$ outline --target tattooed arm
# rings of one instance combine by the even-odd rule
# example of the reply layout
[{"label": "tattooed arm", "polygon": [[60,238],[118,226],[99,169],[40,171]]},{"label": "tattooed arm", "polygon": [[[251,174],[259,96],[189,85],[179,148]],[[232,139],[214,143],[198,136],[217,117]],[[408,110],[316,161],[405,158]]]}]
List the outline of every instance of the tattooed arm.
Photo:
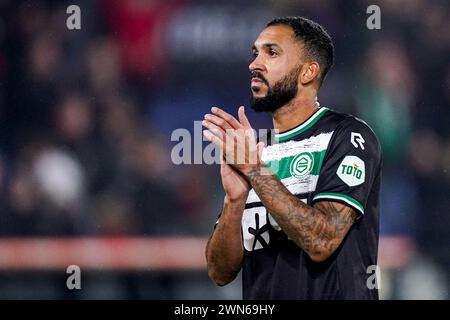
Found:
[{"label": "tattooed arm", "polygon": [[[213,115],[206,115],[204,126],[216,134],[204,132],[206,138],[219,146],[227,159],[233,160],[230,164],[234,169],[244,175],[255,191],[268,211],[287,235],[315,261],[324,261],[335,251],[344,238],[357,216],[353,209],[340,203],[323,201],[319,202],[313,207],[305,204],[292,194],[281,182],[276,176],[261,174],[262,171],[271,170],[261,162],[262,150],[261,141],[257,144],[251,130],[251,126],[245,114],[244,108],[240,107],[238,113],[240,122],[230,115],[219,108],[212,108]],[[244,161],[234,159],[236,154],[243,154]],[[256,163],[251,159],[257,159]]]},{"label": "tattooed arm", "polygon": [[286,234],[292,240],[308,254],[313,261],[319,262],[324,261],[335,251],[342,241],[355,220],[357,215],[353,209],[338,202],[326,201],[317,202],[314,207],[305,204],[290,192],[275,175],[269,175],[261,174],[261,167],[255,167],[246,173],[246,177],[260,198],[265,207]]}]

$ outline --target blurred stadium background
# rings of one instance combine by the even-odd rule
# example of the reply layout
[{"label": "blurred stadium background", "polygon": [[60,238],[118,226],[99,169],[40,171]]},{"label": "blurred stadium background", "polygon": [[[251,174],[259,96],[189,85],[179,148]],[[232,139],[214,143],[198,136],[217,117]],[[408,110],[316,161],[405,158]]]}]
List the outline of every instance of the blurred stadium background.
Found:
[{"label": "blurred stadium background", "polygon": [[[321,104],[360,116],[372,126],[380,138],[384,153],[379,264],[382,269],[381,298],[386,299],[450,299],[450,3],[446,0],[321,1],[317,0],[237,1],[141,0],[81,1],[0,1],[0,299],[241,299],[240,279],[225,288],[215,287],[207,278],[203,253],[205,242],[211,231],[223,198],[217,166],[195,165],[173,165],[170,158],[172,131],[177,128],[193,129],[193,121],[201,119],[211,106],[218,105],[234,113],[238,105],[247,104],[250,92],[248,68],[253,40],[272,17],[283,15],[305,15],[324,25],[333,36],[336,48],[336,63],[319,95]],[[71,264],[80,265],[82,272],[82,289],[71,291],[66,288],[66,267]],[[68,31],[66,8],[73,3],[81,7],[81,30]],[[366,29],[367,7],[375,3],[381,7],[381,30]],[[256,128],[271,128],[269,116],[250,114]]]}]

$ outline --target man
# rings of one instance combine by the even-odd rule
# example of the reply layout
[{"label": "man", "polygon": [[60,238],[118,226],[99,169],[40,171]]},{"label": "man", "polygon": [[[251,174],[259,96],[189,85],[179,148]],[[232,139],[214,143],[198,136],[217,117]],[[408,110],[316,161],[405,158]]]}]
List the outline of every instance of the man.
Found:
[{"label": "man", "polygon": [[319,24],[301,17],[288,17],[272,20],[256,39],[253,47],[254,59],[249,66],[252,76],[251,85],[253,110],[272,112],[274,128],[279,132],[274,134],[275,143],[265,146],[251,134],[251,126],[241,106],[238,112],[239,120],[218,108],[212,108],[212,113],[204,116],[205,136],[220,147],[222,153],[221,176],[225,194],[223,209],[206,249],[209,276],[220,286],[230,283],[242,268],[243,299],[378,299],[378,291],[371,286],[369,267],[377,264],[379,214],[378,209],[381,166],[381,151],[376,136],[366,124],[357,118],[322,107],[316,101],[317,93],[333,61],[333,46],[330,36]]}]

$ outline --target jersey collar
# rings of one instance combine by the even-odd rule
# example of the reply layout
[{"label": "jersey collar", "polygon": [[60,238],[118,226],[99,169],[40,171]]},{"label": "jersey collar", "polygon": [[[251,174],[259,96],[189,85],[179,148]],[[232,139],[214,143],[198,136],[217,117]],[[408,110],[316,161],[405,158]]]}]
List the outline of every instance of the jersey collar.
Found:
[{"label": "jersey collar", "polygon": [[275,140],[278,141],[284,141],[289,139],[299,134],[304,132],[313,126],[329,109],[325,107],[322,107],[318,110],[307,120],[301,124],[289,130],[282,133],[275,134]]}]

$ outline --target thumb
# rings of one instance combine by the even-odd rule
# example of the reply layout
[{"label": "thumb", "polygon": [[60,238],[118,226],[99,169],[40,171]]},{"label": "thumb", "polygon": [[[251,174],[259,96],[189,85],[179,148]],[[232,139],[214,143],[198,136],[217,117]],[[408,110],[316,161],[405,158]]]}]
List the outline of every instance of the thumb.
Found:
[{"label": "thumb", "polygon": [[245,114],[245,108],[244,106],[240,106],[238,112],[238,114],[239,120],[244,127],[244,128],[248,129],[251,128],[251,125],[248,119]]},{"label": "thumb", "polygon": [[264,146],[265,146],[264,142],[259,142],[257,145],[257,149],[258,159],[261,160],[263,152]]}]

